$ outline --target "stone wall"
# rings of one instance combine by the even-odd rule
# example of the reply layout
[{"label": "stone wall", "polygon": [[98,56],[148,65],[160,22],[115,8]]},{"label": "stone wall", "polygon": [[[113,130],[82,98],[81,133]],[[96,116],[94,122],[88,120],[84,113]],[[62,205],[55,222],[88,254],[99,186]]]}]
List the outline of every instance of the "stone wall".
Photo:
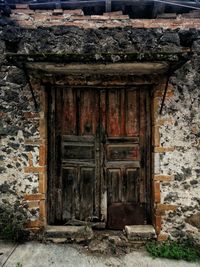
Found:
[{"label": "stone wall", "polygon": [[171,97],[166,101],[165,108],[163,112],[163,117],[169,117],[173,118],[173,123],[160,127],[160,142],[162,146],[171,147],[175,148],[173,152],[167,152],[163,155],[160,155],[160,170],[162,174],[174,175],[173,181],[161,184],[161,202],[163,203],[177,205],[177,210],[167,212],[164,218],[162,230],[169,233],[174,237],[178,237],[184,234],[185,230],[196,230],[186,223],[187,219],[197,213],[200,209],[199,187],[200,181],[200,162],[199,158],[200,154],[200,89],[200,65],[199,67],[200,57],[198,54],[194,54],[189,61],[172,76],[170,80],[174,89],[173,97]]},{"label": "stone wall", "polygon": [[[152,127],[154,151],[153,155],[154,161],[153,177],[154,213],[154,224],[160,240],[165,239],[169,233],[174,238],[184,236],[187,230],[194,231],[199,227],[190,226],[188,218],[200,211],[200,164],[199,160],[200,152],[200,95],[199,91],[200,83],[200,30],[194,29],[167,29],[161,28],[147,29],[124,27],[123,20],[118,26],[98,28],[91,24],[93,28],[71,26],[61,26],[49,28],[26,29],[15,26],[1,24],[0,29],[1,97],[0,110],[1,119],[0,126],[1,144],[2,148],[0,157],[1,163],[0,189],[1,199],[12,201],[19,199],[28,207],[30,221],[27,227],[38,228],[46,224],[46,206],[45,202],[46,194],[47,147],[46,118],[46,96],[40,85],[34,84],[34,90],[39,107],[36,111],[34,102],[24,70],[20,64],[12,63],[6,58],[6,53],[16,53],[26,55],[42,54],[49,55],[70,53],[78,59],[80,54],[88,54],[93,56],[93,62],[104,59],[104,53],[108,53],[113,62],[123,61],[129,53],[139,52],[142,59],[144,52],[155,52],[175,53],[185,51],[192,51],[189,61],[170,76],[170,83],[162,115],[158,115],[166,80],[154,89],[152,101],[153,120]],[[12,25],[12,19],[8,22]]]}]

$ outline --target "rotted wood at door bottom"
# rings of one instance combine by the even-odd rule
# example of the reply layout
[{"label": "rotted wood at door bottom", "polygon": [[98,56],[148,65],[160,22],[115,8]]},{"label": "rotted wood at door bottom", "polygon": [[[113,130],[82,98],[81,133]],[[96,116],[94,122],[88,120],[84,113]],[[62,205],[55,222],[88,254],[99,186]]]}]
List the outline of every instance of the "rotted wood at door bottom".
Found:
[{"label": "rotted wood at door bottom", "polygon": [[[68,224],[90,222],[105,222],[107,227],[111,229],[123,229],[124,225],[137,224],[145,224],[149,222],[150,192],[150,119],[149,92],[148,88],[114,88],[106,89],[84,88],[70,88],[59,87],[52,88],[49,98],[49,163],[48,196],[48,224]],[[106,192],[107,198],[107,207],[102,207],[102,197]],[[107,208],[107,214],[104,213]]]}]

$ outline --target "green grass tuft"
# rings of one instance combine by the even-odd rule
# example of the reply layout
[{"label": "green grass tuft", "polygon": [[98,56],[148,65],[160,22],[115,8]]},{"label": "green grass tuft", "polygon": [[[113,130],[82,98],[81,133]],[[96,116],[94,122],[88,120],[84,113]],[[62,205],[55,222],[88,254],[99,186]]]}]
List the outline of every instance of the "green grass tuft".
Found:
[{"label": "green grass tuft", "polygon": [[190,241],[189,240],[180,242],[181,241],[167,240],[169,241],[160,242],[152,241],[147,243],[146,246],[147,251],[154,257],[166,258],[170,259],[183,260],[191,262],[200,261],[200,250],[194,246],[194,244]]}]

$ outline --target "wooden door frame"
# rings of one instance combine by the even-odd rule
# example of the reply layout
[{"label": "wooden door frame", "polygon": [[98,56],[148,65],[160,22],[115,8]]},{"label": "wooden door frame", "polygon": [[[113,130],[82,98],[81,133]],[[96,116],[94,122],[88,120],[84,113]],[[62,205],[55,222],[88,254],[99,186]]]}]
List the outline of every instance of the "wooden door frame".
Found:
[{"label": "wooden door frame", "polygon": [[[55,166],[56,161],[56,157],[57,151],[55,139],[55,127],[57,127],[55,124],[55,115],[51,112],[52,104],[55,105],[55,98],[50,104],[50,99],[48,95],[48,114],[47,118],[48,122],[48,133],[50,133],[48,137],[48,169],[47,192],[47,223],[51,223],[53,215],[49,212],[51,203],[50,200],[53,199],[49,196],[50,192],[50,183],[54,180],[50,178],[54,175],[56,170],[58,171],[59,166]],[[147,119],[148,125],[147,124],[148,130],[148,134],[149,142],[148,140],[149,147],[147,150],[147,154],[148,161],[146,165],[148,169],[145,173],[149,173],[149,179],[148,176],[146,180],[147,184],[146,186],[147,192],[147,212],[149,215],[149,217],[152,217],[152,208],[151,175],[152,166],[151,153],[151,112],[149,113],[149,119]],[[107,223],[107,189],[105,181],[105,178],[103,174],[103,167],[101,173],[101,182],[100,180],[101,186],[100,207],[102,219],[104,219]],[[147,106],[149,111],[151,111],[151,107],[151,101],[150,97],[151,88],[149,87],[145,89],[149,91],[149,94]],[[99,89],[106,90],[104,86],[96,88],[93,86],[94,90]],[[115,88],[123,89],[123,86],[113,86],[109,88]],[[138,89],[142,87],[147,87],[141,84],[138,88]],[[127,88],[137,87],[133,85],[134,86],[127,86]],[[79,86],[74,87],[79,89]],[[52,125],[54,126],[52,130]],[[67,91],[67,86],[66,89]]]},{"label": "wooden door frame", "polygon": [[[151,210],[152,224],[155,228],[158,239],[162,240],[167,238],[167,235],[162,233],[162,216],[165,212],[165,210],[175,210],[175,205],[167,205],[161,204],[161,193],[160,186],[163,181],[169,181],[173,180],[173,176],[165,175],[159,173],[159,155],[167,151],[172,152],[174,148],[166,148],[161,146],[160,141],[160,135],[159,128],[165,124],[171,124],[171,119],[160,117],[159,112],[163,94],[165,90],[166,80],[166,75],[162,74],[156,79],[148,80],[148,85],[152,85],[151,107],[152,123],[151,121],[152,143],[151,153],[152,151],[151,164],[152,173],[151,178]],[[49,179],[47,170],[49,165],[48,160],[49,147],[48,144],[48,130],[47,126],[48,110],[48,88],[55,85],[56,79],[54,78],[49,84],[49,80],[43,80],[43,76],[35,76],[35,73],[29,73],[33,92],[38,94],[39,98],[38,98],[40,105],[40,111],[36,113],[39,123],[39,128],[40,142],[38,143],[39,147],[39,167],[34,167],[30,160],[30,167],[25,168],[31,173],[39,172],[39,179],[38,194],[34,195],[26,196],[25,201],[28,199],[33,199],[38,201],[39,205],[39,218],[35,221],[31,221],[27,224],[27,228],[31,230],[39,229],[48,225],[48,206],[48,187],[47,183]],[[138,78],[136,84],[132,80],[131,85],[144,85],[142,78]],[[173,87],[166,96],[168,98],[173,96]],[[106,202],[106,195],[104,195],[101,200],[103,204]],[[116,83],[111,82],[113,87]],[[101,212],[106,214],[106,210]],[[71,78],[70,76],[70,81],[74,81]]]},{"label": "wooden door frame", "polygon": [[[152,85],[151,110],[152,120],[151,124],[152,142],[151,153],[152,151],[151,162],[151,167],[152,171],[151,176],[151,207],[152,223],[156,231],[158,240],[166,240],[168,235],[162,231],[162,217],[166,211],[175,211],[176,205],[165,204],[161,202],[161,184],[165,182],[170,183],[174,179],[173,175],[168,175],[160,173],[159,160],[160,155],[166,152],[173,153],[174,147],[163,147],[160,141],[160,126],[173,124],[173,120],[168,116],[162,117],[159,113],[162,100],[166,85],[167,76],[170,68],[175,69],[185,62],[182,57],[182,51],[173,62],[171,53],[167,56],[162,54],[158,56],[154,55],[152,60],[148,57],[141,58],[139,53],[133,58],[129,56],[126,58],[126,62],[130,62],[126,69],[121,75],[121,67],[124,63],[122,59],[118,64],[118,72],[112,69],[110,56],[100,61],[106,64],[99,64],[102,65],[110,65],[107,70],[99,72],[99,68],[96,63],[96,68],[98,71],[90,74],[90,71],[95,64],[90,64],[90,69],[85,68],[84,72],[79,71],[79,66],[88,63],[88,56],[84,57],[81,63],[76,61],[76,72],[72,71],[68,73],[68,67],[63,67],[71,64],[62,62],[72,62],[71,58],[71,54],[63,58],[61,62],[54,54],[51,63],[46,61],[47,57],[35,57],[32,55],[30,60],[28,55],[24,56],[20,55],[20,59],[15,55],[10,56],[10,60],[26,62],[25,65],[32,93],[38,96],[36,101],[39,101],[40,109],[33,114],[27,114],[27,118],[38,120],[38,126],[39,138],[33,143],[39,147],[38,157],[40,161],[35,165],[30,155],[28,164],[24,169],[24,173],[38,173],[39,177],[38,192],[33,194],[27,194],[23,197],[25,202],[37,201],[39,208],[39,215],[38,219],[29,221],[25,226],[29,229],[35,231],[46,227],[48,222],[47,217],[48,173],[47,169],[49,165],[47,156],[49,152],[48,141],[47,116],[48,118],[48,87],[56,85],[79,86],[112,86],[117,85],[121,86],[128,85]],[[173,86],[170,85],[165,98],[173,98]],[[147,63],[151,63],[148,66],[148,70],[144,73],[140,72]],[[158,62],[164,63],[159,66],[153,63]],[[136,66],[137,71],[133,71]],[[105,202],[105,197],[102,201]]]}]

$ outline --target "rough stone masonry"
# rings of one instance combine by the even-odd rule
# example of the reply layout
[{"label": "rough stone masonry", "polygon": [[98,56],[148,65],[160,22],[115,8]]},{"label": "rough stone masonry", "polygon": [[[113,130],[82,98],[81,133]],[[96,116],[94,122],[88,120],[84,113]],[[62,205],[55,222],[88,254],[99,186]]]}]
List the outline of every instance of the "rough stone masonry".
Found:
[{"label": "rough stone masonry", "polygon": [[171,53],[173,57],[177,57],[176,53],[187,51],[187,60],[176,71],[170,74],[170,82],[164,105],[162,115],[158,115],[163,94],[163,89],[165,84],[154,89],[152,97],[153,114],[152,125],[152,149],[154,162],[152,173],[152,181],[154,204],[154,222],[159,241],[169,237],[176,238],[184,237],[189,234],[198,239],[200,232],[200,104],[200,28],[199,19],[188,22],[184,20],[152,20],[148,23],[141,20],[130,20],[126,17],[103,18],[99,16],[84,18],[83,14],[77,14],[70,11],[68,15],[66,10],[64,19],[48,13],[48,15],[38,13],[24,14],[17,11],[9,20],[0,19],[0,89],[1,98],[0,107],[1,162],[0,171],[0,197],[2,202],[6,200],[12,204],[18,199],[28,211],[29,220],[26,226],[33,229],[38,229],[45,226],[46,222],[46,183],[45,185],[47,163],[45,159],[47,142],[44,136],[45,112],[40,90],[35,87],[36,100],[40,107],[36,110],[23,65],[9,59],[8,54],[13,53],[26,56],[43,55],[47,58],[56,55],[72,55],[78,61],[80,55],[90,55],[91,62],[107,62],[103,54],[110,54],[110,62],[124,62],[127,55],[139,53],[141,60],[146,52],[155,56],[160,53]]}]

